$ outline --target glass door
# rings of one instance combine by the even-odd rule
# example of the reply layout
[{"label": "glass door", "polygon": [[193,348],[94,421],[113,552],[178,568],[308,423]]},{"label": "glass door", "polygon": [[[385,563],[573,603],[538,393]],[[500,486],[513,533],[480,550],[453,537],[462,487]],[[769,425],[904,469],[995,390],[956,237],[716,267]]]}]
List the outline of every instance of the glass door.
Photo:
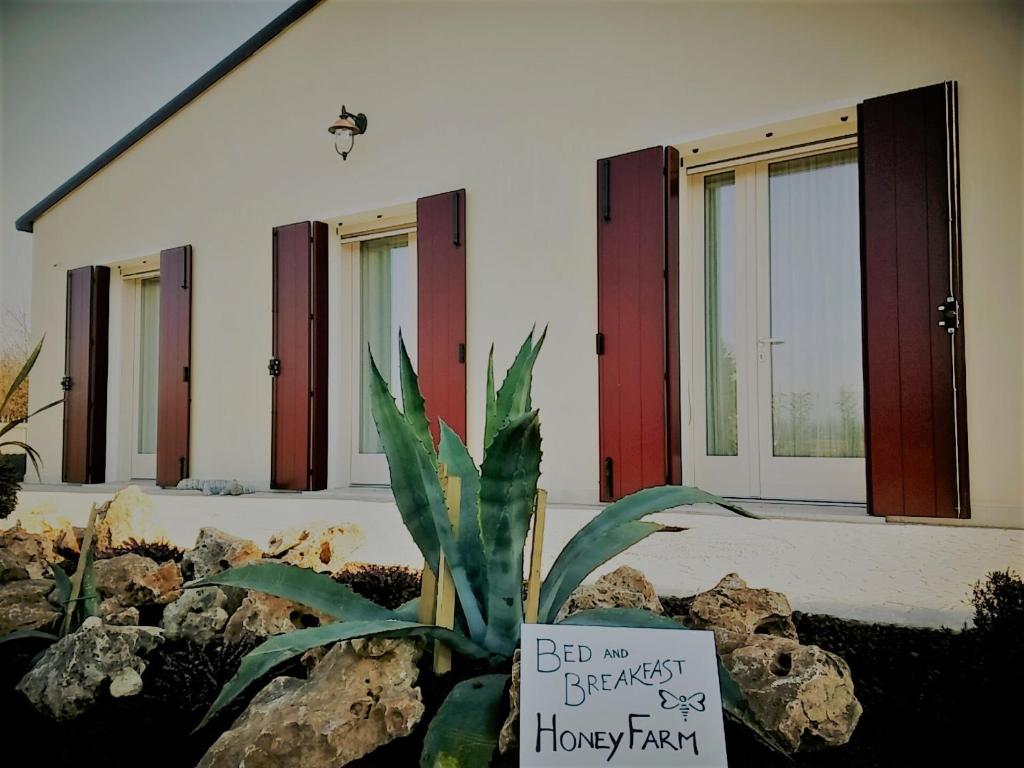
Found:
[{"label": "glass door", "polygon": [[143,278],[138,281],[136,312],[136,332],[135,399],[131,465],[131,477],[141,479],[155,479],[156,469],[157,414],[159,353],[160,282],[159,277]]},{"label": "glass door", "polygon": [[697,176],[691,180],[695,333],[694,338],[692,400],[695,483],[726,496],[822,501],[863,502],[865,494],[857,151],[851,148],[747,163]]},{"label": "glass door", "polygon": [[403,233],[364,239],[346,243],[344,248],[354,267],[352,284],[355,294],[352,304],[356,313],[353,319],[357,344],[353,354],[353,402],[352,417],[353,431],[351,476],[353,484],[385,485],[389,483],[389,470],[370,407],[370,353],[384,378],[390,383],[400,408],[399,366],[400,362],[399,335],[400,330],[414,367],[416,363],[417,317],[417,285],[415,233]]}]

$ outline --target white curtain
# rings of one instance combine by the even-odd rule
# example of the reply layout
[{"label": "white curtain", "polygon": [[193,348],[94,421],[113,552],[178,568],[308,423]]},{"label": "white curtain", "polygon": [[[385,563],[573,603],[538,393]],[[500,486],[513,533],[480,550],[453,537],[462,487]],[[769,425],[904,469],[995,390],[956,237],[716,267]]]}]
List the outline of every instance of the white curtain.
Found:
[{"label": "white curtain", "polygon": [[159,353],[159,309],[160,287],[159,278],[143,279],[140,286],[139,359],[138,424],[138,454],[152,454],[156,452]]},{"label": "white curtain", "polygon": [[736,337],[736,266],[735,237],[736,221],[734,173],[730,171],[705,178],[705,320],[706,411],[707,417],[706,451],[708,456],[735,456],[738,452]]}]

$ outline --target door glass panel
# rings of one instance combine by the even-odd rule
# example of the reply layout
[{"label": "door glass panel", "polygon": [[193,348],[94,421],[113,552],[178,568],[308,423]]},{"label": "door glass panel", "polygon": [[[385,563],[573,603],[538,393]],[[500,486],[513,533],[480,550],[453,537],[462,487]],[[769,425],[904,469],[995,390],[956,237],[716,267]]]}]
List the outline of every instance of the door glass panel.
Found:
[{"label": "door glass panel", "polygon": [[736,456],[738,451],[737,398],[737,372],[736,361],[737,343],[736,310],[735,185],[734,172],[705,177],[705,330],[706,402],[707,421],[706,434],[706,450],[708,456]]},{"label": "door glass panel", "polygon": [[770,337],[759,342],[770,347],[771,361],[772,444],[774,456],[825,457],[864,457],[861,350],[861,312],[857,150],[851,149],[775,163],[769,165],[770,291],[771,318]]},{"label": "door glass panel", "polygon": [[138,417],[138,454],[152,454],[156,453],[158,371],[159,359],[159,278],[143,279],[140,286],[139,360]]},{"label": "door glass panel", "polygon": [[[407,235],[397,235],[361,241],[360,246],[359,271],[360,287],[360,368],[359,453],[373,454],[383,452],[370,404],[370,351],[382,375],[389,383],[398,381],[399,355],[398,332],[402,325],[407,346],[413,361],[415,332],[410,322],[415,316],[415,306],[410,306],[410,292],[414,296],[415,273]],[[401,407],[400,393],[396,391],[395,395]]]}]

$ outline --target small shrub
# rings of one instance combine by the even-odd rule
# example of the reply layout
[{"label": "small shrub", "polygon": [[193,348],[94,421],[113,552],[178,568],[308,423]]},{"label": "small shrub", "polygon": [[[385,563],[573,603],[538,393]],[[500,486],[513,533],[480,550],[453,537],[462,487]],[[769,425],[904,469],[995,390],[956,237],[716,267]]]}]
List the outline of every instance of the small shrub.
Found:
[{"label": "small shrub", "polygon": [[6,456],[0,456],[0,519],[5,519],[13,512],[17,504],[17,496],[23,474],[14,461],[8,461]]},{"label": "small shrub", "polygon": [[973,587],[972,602],[975,608],[974,624],[978,633],[1001,635],[1018,640],[1024,635],[1024,580],[1012,570],[991,572],[984,582],[977,582]]}]

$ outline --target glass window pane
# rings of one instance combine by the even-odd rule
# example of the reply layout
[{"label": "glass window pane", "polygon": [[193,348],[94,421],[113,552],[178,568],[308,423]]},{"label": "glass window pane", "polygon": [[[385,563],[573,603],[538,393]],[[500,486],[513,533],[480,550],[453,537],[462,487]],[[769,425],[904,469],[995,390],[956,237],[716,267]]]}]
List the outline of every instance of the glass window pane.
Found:
[{"label": "glass window pane", "polygon": [[159,360],[159,277],[142,280],[140,287],[141,292],[139,334],[138,449],[138,454],[152,454],[156,452],[158,372]]},{"label": "glass window pane", "polygon": [[370,359],[368,351],[372,351],[378,369],[387,381],[395,381],[398,364],[398,330],[396,319],[401,313],[401,308],[393,306],[395,269],[402,273],[401,267],[408,252],[408,235],[395,235],[360,242],[360,354],[361,364],[360,387],[359,447],[360,453],[383,453],[370,405],[369,386]]},{"label": "glass window pane", "polygon": [[771,336],[784,342],[772,347],[772,399],[774,456],[829,457],[864,457],[861,349],[861,314],[857,150],[851,149],[770,164],[769,171],[770,280],[771,288]]},{"label": "glass window pane", "polygon": [[705,329],[706,401],[707,421],[706,448],[708,456],[736,456],[738,451],[736,348],[737,344],[736,311],[735,178],[732,172],[705,177]]}]

